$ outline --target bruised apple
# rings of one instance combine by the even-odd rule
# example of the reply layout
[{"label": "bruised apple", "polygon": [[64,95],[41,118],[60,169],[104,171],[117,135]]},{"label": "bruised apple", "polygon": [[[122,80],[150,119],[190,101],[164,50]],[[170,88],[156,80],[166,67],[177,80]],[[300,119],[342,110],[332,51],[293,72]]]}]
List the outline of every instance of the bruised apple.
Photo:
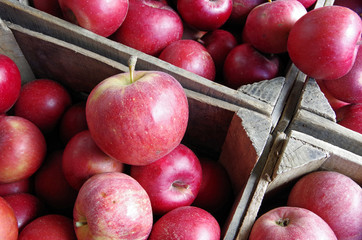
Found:
[{"label": "bruised apple", "polygon": [[188,121],[188,103],[186,95],[180,83],[173,77],[166,73],[158,71],[135,71],[130,67],[130,73],[122,73],[108,78],[99,83],[91,92],[87,100],[86,109],[86,117],[89,130],[93,139],[102,151],[114,158],[126,164],[135,165],[146,165],[164,156],[178,146],[182,139],[185,133]]}]

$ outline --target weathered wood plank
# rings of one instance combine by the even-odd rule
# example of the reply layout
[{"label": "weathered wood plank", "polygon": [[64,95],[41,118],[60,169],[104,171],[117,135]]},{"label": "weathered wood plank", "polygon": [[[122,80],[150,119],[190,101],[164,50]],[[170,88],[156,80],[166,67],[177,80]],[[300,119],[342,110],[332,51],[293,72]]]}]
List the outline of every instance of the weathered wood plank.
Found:
[{"label": "weathered wood plank", "polygon": [[0,18],[0,53],[5,55],[11,58],[19,68],[21,74],[22,82],[23,83],[33,80],[35,78],[33,73],[26,59],[25,59],[21,50],[17,44],[12,32]]},{"label": "weathered wood plank", "polygon": [[352,152],[359,155],[362,155],[362,134],[359,133],[346,128],[333,121],[329,120],[324,117],[303,109],[299,109],[296,113],[286,131],[287,132],[294,130],[302,132],[319,139],[334,145]]}]

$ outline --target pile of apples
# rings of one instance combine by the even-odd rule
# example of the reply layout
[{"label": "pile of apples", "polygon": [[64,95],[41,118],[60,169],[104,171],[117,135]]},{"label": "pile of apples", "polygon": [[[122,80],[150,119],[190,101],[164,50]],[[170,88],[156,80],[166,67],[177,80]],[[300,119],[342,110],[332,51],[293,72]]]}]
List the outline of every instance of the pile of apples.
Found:
[{"label": "pile of apples", "polygon": [[[276,239],[282,240],[295,239],[356,240],[362,239],[362,221],[361,217],[362,211],[362,188],[351,178],[339,172],[323,170],[318,170],[306,174],[296,181],[287,194],[285,205],[274,207],[261,213],[254,223],[250,233],[249,240]],[[274,201],[270,198],[268,201]],[[276,205],[273,202],[271,206]]]},{"label": "pile of apples", "polygon": [[60,239],[64,240],[113,239],[173,239],[177,236],[183,239],[220,239],[221,226],[234,198],[230,178],[223,166],[215,160],[198,156],[182,142],[188,124],[189,110],[187,97],[180,83],[171,75],[157,71],[134,71],[136,58],[130,58],[130,71],[103,80],[85,97],[73,96],[72,92],[56,81],[49,79],[35,79],[22,85],[19,69],[9,57],[0,54],[0,239],[13,240],[31,240]]},{"label": "pile of apples", "polygon": [[270,79],[284,74],[290,60],[303,72],[312,78],[316,79],[337,115],[337,122],[344,126],[360,133],[362,132],[361,113],[361,96],[362,86],[360,78],[361,72],[361,54],[357,54],[359,45],[361,45],[361,2],[357,0],[345,1],[336,0],[334,6],[314,8],[316,0],[278,0],[274,1],[258,0],[219,0],[215,1],[199,0],[116,0],[112,1],[104,0],[91,1],[59,0],[46,1],[42,0],[34,0],[32,4],[36,8],[76,24],[98,34],[153,56],[206,78],[236,89],[243,85]]}]

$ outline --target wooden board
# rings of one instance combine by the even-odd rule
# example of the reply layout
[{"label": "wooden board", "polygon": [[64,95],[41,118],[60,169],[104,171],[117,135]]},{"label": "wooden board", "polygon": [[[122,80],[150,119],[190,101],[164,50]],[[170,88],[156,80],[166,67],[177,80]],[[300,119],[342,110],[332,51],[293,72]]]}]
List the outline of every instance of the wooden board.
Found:
[{"label": "wooden board", "polygon": [[[310,172],[320,170],[326,170],[337,171],[350,177],[359,184],[362,185],[362,156],[338,147],[331,144],[308,135],[297,131],[292,131],[287,135],[284,133],[280,133],[273,146],[273,150],[269,156],[261,176],[257,181],[245,214],[241,219],[239,231],[236,239],[241,240],[247,240],[253,224],[258,216],[269,209],[278,205],[287,194],[291,186],[302,176]],[[269,199],[273,199],[274,205],[262,205]]]},{"label": "wooden board", "polygon": [[[199,156],[206,156],[219,161],[225,166],[231,178],[235,193],[234,206],[239,205],[239,201],[248,197],[252,181],[258,177],[265,163],[265,157],[269,149],[271,141],[270,133],[272,124],[270,119],[265,115],[207,95],[187,89],[185,89],[189,105],[189,123],[183,141],[185,145],[190,147]],[[34,73],[23,82],[24,84],[37,78],[48,78],[58,81],[68,88],[74,97],[86,98],[90,90],[99,82],[105,78],[118,73],[128,71],[125,65],[80,47],[40,33],[32,31],[10,22],[4,22],[0,21],[0,36],[6,36],[11,40],[10,51],[5,52],[11,56],[19,56],[23,58],[20,62],[29,64],[26,67]],[[235,209],[230,206],[231,210],[228,214],[228,220],[223,226],[223,236],[227,239],[234,239],[228,236],[236,235],[239,225],[240,208]]]}]

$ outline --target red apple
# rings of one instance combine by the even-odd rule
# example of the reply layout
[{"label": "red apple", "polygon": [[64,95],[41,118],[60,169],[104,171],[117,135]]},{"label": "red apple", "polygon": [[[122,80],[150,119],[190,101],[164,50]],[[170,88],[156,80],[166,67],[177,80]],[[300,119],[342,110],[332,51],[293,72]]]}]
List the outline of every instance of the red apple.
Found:
[{"label": "red apple", "polygon": [[79,1],[80,0],[59,0],[59,4],[63,14],[65,20],[69,21],[95,33],[104,37],[108,37],[112,34],[121,26],[124,21],[128,11],[129,5],[129,0],[111,0],[113,1],[105,0]]},{"label": "red apple", "polygon": [[251,10],[257,6],[261,4],[266,2],[266,0],[233,0],[233,6],[231,14],[228,20],[227,19],[227,23],[233,25],[231,26],[239,27],[243,28],[247,17]]},{"label": "red apple", "polygon": [[58,212],[64,214],[71,214],[73,209],[74,203],[77,195],[77,191],[71,187],[65,178],[62,169],[62,158],[63,150],[57,150],[48,154],[46,159],[41,167],[36,173],[34,177],[34,188],[36,196],[50,208],[54,212]]},{"label": "red apple", "polygon": [[28,193],[18,193],[9,195],[3,197],[10,205],[13,209],[17,220],[19,231],[20,231],[30,222],[36,218],[39,217],[45,213],[46,209],[44,204],[42,203],[38,197],[32,194]]},{"label": "red apple", "polygon": [[301,17],[307,13],[307,11],[303,5],[297,0],[279,0],[277,1],[272,1],[261,4],[252,9],[250,13],[248,14],[245,25],[243,29],[248,40],[256,49],[265,53],[272,53],[276,54],[280,53],[287,52],[287,43],[289,32],[296,21]]},{"label": "red apple", "polygon": [[195,200],[192,205],[199,207],[211,213],[215,216],[222,213],[225,209],[227,209],[233,198],[233,192],[230,178],[226,170],[220,162],[205,158],[200,158],[201,165],[202,169],[202,180],[200,188]]},{"label": "red apple", "polygon": [[0,196],[5,196],[10,194],[21,193],[30,193],[32,190],[32,183],[33,183],[32,179],[28,178],[26,178],[18,181],[7,183],[0,183]]},{"label": "red apple", "polygon": [[226,30],[220,29],[216,29],[216,30],[208,32],[204,35],[199,40],[205,47],[210,54],[214,62],[217,74],[222,74],[224,62],[228,54],[233,48],[237,46],[238,43],[234,35],[230,32]]},{"label": "red apple", "polygon": [[24,229],[20,232],[18,240],[53,240],[57,239],[66,240],[77,240],[74,230],[72,220],[71,218],[62,215],[54,214],[49,214],[37,218],[24,227]]},{"label": "red apple", "polygon": [[124,168],[123,163],[110,157],[102,151],[98,147],[93,140],[89,131],[85,130],[72,137],[65,147],[63,154],[62,161],[62,167],[64,175],[69,184],[76,190],[78,191],[87,179],[96,174],[106,172],[122,172]]},{"label": "red apple", "polygon": [[62,18],[63,17],[62,13],[58,0],[32,0],[32,4],[34,7],[35,8],[39,10],[47,13],[52,15],[56,17]]},{"label": "red apple", "polygon": [[323,80],[316,80],[321,91],[324,95],[328,101],[333,110],[335,111],[341,107],[346,105],[350,105],[348,104],[350,103],[344,102],[334,97],[329,91],[326,87],[325,85],[325,81]]},{"label": "red apple", "polygon": [[59,137],[63,144],[65,144],[76,134],[84,130],[88,129],[86,118],[85,109],[86,103],[87,102],[83,101],[74,104],[67,109],[61,119],[59,125]]},{"label": "red apple", "polygon": [[47,147],[44,136],[38,128],[30,121],[24,118],[16,116],[4,116],[0,118],[0,183],[9,183],[19,181],[30,177],[39,169],[45,157]]},{"label": "red apple", "polygon": [[194,40],[187,39],[183,39],[174,42],[170,44],[163,50],[159,56],[159,59],[163,60],[176,66],[189,71],[212,81],[215,79],[216,69],[212,57],[205,47],[200,43]]},{"label": "red apple", "polygon": [[208,212],[200,208],[193,206],[183,206],[175,209],[167,213],[157,220],[154,225],[151,233],[148,240],[169,240],[180,239],[197,240],[201,239],[206,240],[220,240],[220,227],[218,223],[214,217]]},{"label": "red apple", "polygon": [[14,114],[29,120],[39,127],[44,133],[49,133],[55,128],[64,112],[71,104],[71,97],[66,88],[56,81],[48,79],[37,79],[23,85],[18,99],[14,106]]},{"label": "red apple", "polygon": [[323,240],[337,240],[337,239],[334,233],[327,223],[319,216],[311,211],[303,208],[282,206],[272,209],[265,213],[256,220],[250,232],[249,240],[261,240],[270,239],[287,240],[291,239],[308,240],[314,239]]},{"label": "red apple", "polygon": [[257,50],[249,43],[243,43],[232,49],[227,56],[225,60],[224,65],[223,71],[225,84],[230,87],[236,89],[243,85],[271,79],[277,76],[279,72],[279,60],[278,55],[270,56],[262,53]]},{"label": "red apple", "polygon": [[[289,194],[288,201],[288,206],[300,207],[308,209],[318,215],[327,222],[339,240],[349,239],[350,240],[358,240],[362,239],[362,188],[349,177],[340,173],[332,171],[317,171],[308,174],[301,178],[293,187]],[[317,228],[321,228],[321,224],[314,224]]]},{"label": "red apple", "polygon": [[88,98],[86,106],[86,116],[89,129],[93,139],[102,151],[114,158],[126,164],[135,165],[146,165],[164,156],[178,146],[182,139],[186,130],[188,119],[188,103],[186,95],[180,83],[173,77],[167,73],[154,71],[132,71],[129,73],[123,73],[108,78],[99,83],[91,92]]},{"label": "red apple", "polygon": [[181,39],[183,32],[183,23],[177,12],[164,2],[155,0],[130,0],[128,13],[124,22],[121,26],[111,38],[116,41],[153,56],[158,56],[160,53],[166,46],[175,41]]},{"label": "red apple", "polygon": [[362,103],[362,48],[358,48],[360,49],[357,54],[356,59],[352,68],[347,74],[340,78],[332,80],[328,80],[324,81],[324,85],[333,96],[338,99],[345,102],[352,103]]},{"label": "red apple", "polygon": [[181,206],[189,206],[195,199],[201,186],[202,172],[201,165],[197,157],[192,150],[182,144],[180,144],[171,152],[162,158],[150,164],[143,166],[131,166],[130,175],[139,182],[141,186],[145,189],[149,196],[151,201],[153,213],[156,215],[162,215],[171,210]]},{"label": "red apple", "polygon": [[136,239],[147,239],[152,228],[153,220],[151,204],[150,200],[146,192],[137,181],[128,175],[118,172],[111,173],[103,173],[95,175],[88,179],[80,189],[74,208],[74,226],[78,240],[91,239],[127,239],[131,240]]},{"label": "red apple", "polygon": [[4,198],[0,197],[0,239],[13,240],[18,240],[18,226],[16,216],[13,209],[12,208],[9,204]]},{"label": "red apple", "polygon": [[362,103],[358,104],[351,104],[341,107],[335,111],[336,113],[336,117],[337,123],[347,128],[362,134],[362,120],[361,122],[362,116]]},{"label": "red apple", "polygon": [[20,72],[17,66],[13,60],[6,55],[0,54],[0,114],[7,112],[16,102],[20,93],[21,85],[21,77]]},{"label": "red apple", "polygon": [[219,28],[227,21],[231,14],[233,4],[232,0],[198,0],[194,1],[188,0],[177,0],[177,10],[184,22],[193,27],[200,30],[206,31],[210,31],[215,30]]},{"label": "red apple", "polygon": [[319,79],[330,80],[340,78],[350,71],[354,63],[358,49],[358,43],[361,39],[362,27],[362,20],[355,12],[348,8],[340,6],[324,6],[310,11],[298,20],[293,26],[289,34],[287,45],[289,55],[294,64],[303,72],[312,78]]}]

